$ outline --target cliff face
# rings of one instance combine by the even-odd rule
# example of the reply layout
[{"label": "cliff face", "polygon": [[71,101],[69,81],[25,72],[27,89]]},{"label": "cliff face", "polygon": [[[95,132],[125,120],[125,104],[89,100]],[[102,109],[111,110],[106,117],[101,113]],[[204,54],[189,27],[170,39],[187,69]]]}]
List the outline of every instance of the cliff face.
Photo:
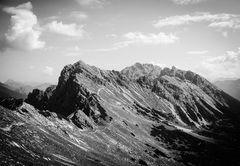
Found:
[{"label": "cliff face", "polygon": [[42,110],[49,110],[63,116],[71,126],[78,129],[74,136],[77,140],[81,139],[88,147],[88,151],[103,157],[99,160],[109,166],[111,162],[117,165],[134,165],[138,164],[143,165],[203,165],[234,164],[239,161],[236,148],[240,144],[237,138],[239,137],[239,115],[238,110],[240,106],[239,102],[225,93],[197,74],[190,71],[183,71],[173,67],[172,69],[166,68],[162,69],[153,65],[137,63],[120,71],[112,71],[102,70],[96,67],[88,65],[81,61],[71,65],[65,66],[61,73],[57,87],[48,91],[37,93],[33,92],[26,101]]}]

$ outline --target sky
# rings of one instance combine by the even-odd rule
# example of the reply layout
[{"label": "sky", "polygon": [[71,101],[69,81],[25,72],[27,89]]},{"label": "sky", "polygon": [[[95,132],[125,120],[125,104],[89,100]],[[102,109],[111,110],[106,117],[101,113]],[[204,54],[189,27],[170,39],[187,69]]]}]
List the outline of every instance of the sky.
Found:
[{"label": "sky", "polygon": [[5,0],[7,1],[0,0],[0,81],[4,82],[9,79],[24,82],[42,82],[57,83],[61,71],[64,66],[81,60],[88,64],[96,66],[103,69],[120,70],[137,62],[144,63],[150,63],[164,67],[169,67],[174,66],[180,69],[193,71],[203,76],[211,81],[221,78],[227,79],[234,78],[240,78],[240,0]]}]

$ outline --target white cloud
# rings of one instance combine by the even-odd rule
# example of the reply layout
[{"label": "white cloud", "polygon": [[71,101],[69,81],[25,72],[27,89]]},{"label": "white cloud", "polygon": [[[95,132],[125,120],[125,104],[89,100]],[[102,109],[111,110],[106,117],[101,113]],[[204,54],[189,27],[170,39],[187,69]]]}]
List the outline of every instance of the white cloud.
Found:
[{"label": "white cloud", "polygon": [[240,48],[236,51],[227,51],[225,54],[225,55],[213,57],[210,57],[204,60],[204,61],[201,63],[202,64],[195,69],[203,75],[212,80],[222,77],[223,78],[235,78],[235,77],[239,78],[240,76]]},{"label": "white cloud", "polygon": [[187,54],[198,55],[203,55],[208,53],[208,51],[207,50],[204,50],[200,51],[188,51]]},{"label": "white cloud", "polygon": [[60,17],[58,16],[56,16],[52,15],[54,16],[50,16],[44,19],[48,20],[56,20]]},{"label": "white cloud", "polygon": [[86,13],[78,11],[73,11],[72,13],[71,11],[70,17],[74,18],[78,20],[83,20],[88,18],[88,15]]},{"label": "white cloud", "polygon": [[179,39],[178,37],[173,34],[166,34],[162,32],[155,34],[154,33],[144,34],[140,32],[131,32],[124,34],[123,37],[125,40],[114,44],[113,47],[107,48],[98,49],[95,51],[99,51],[103,52],[116,50],[122,48],[127,47],[130,45],[151,45],[168,44],[172,44],[178,41]]},{"label": "white cloud", "polygon": [[49,31],[52,32],[68,36],[75,37],[82,37],[85,31],[84,32],[83,27],[81,24],[80,26],[74,23],[70,24],[64,24],[60,21],[61,22],[58,22],[55,20],[45,25],[44,28]]},{"label": "white cloud", "polygon": [[179,38],[173,34],[166,34],[162,32],[161,32],[157,34],[152,33],[146,34],[144,34],[140,32],[130,32],[128,33],[123,35],[125,39],[128,39],[122,43],[124,43],[126,44],[122,44],[124,45],[135,44],[149,44],[153,45],[162,44],[171,44],[176,42]]},{"label": "white cloud", "polygon": [[192,4],[196,4],[204,1],[206,0],[172,0],[173,2],[179,5],[185,5]]},{"label": "white cloud", "polygon": [[103,7],[105,5],[106,1],[107,0],[74,0],[82,6],[88,7],[95,8]]},{"label": "white cloud", "polygon": [[209,23],[209,27],[218,28],[226,28],[235,29],[239,29],[240,27],[240,16],[234,16],[236,17],[228,20],[225,20],[217,22],[212,22],[210,25]]},{"label": "white cloud", "polygon": [[7,48],[10,48],[20,50],[31,50],[36,49],[43,48],[46,42],[40,41],[41,32],[39,27],[38,26],[38,21],[36,16],[32,11],[32,6],[31,2],[27,2],[16,7],[7,7],[3,8],[3,11],[11,15],[11,23],[10,27],[5,35],[5,39],[4,40],[5,44],[0,44],[6,48],[1,48],[1,50],[3,50]]},{"label": "white cloud", "polygon": [[225,13],[216,14],[206,13],[196,13],[192,15],[182,15],[172,16],[160,19],[153,24],[155,27],[159,27],[174,26],[186,25],[187,24],[201,22],[205,22],[209,23],[208,27],[219,28],[233,28],[235,29],[240,28],[240,15],[229,14]]},{"label": "white cloud", "polygon": [[148,63],[155,65],[156,66],[158,66],[162,68],[168,67],[170,67],[166,65],[166,64],[154,62],[155,61],[152,61]]},{"label": "white cloud", "polygon": [[47,66],[45,66],[44,70],[43,68],[43,73],[48,75],[51,76],[53,75],[53,69],[54,71],[53,67]]}]

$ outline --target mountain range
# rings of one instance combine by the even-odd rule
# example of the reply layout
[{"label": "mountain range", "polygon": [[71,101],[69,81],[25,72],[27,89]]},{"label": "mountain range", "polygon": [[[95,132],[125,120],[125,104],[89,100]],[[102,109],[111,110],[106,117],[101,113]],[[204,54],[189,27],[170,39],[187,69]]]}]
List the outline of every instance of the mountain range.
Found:
[{"label": "mountain range", "polygon": [[234,80],[226,80],[218,81],[214,82],[215,85],[219,87],[219,88],[223,90],[232,96],[240,101],[240,79],[236,79]]},{"label": "mountain range", "polygon": [[1,141],[0,164],[9,163],[23,165],[74,165],[159,165],[171,166],[192,165],[204,166],[211,165],[239,165],[240,143],[239,139],[240,133],[239,112],[240,102],[232,97],[204,78],[194,72],[177,69],[176,67],[164,68],[150,64],[143,64],[137,63],[120,71],[106,70],[79,61],[75,64],[65,66],[61,72],[57,86],[50,86],[45,91],[34,88],[25,101],[10,98],[1,100],[1,115],[0,129]]},{"label": "mountain range", "polygon": [[52,84],[48,83],[30,83],[32,82],[24,83],[20,82],[12,80],[13,79],[9,79],[5,82],[0,84],[0,97],[13,97],[19,99],[17,98],[21,98],[23,99],[27,98],[28,93],[30,93],[33,89],[37,89],[44,90]]},{"label": "mountain range", "polygon": [[0,83],[0,98],[13,97],[17,99],[22,98],[26,98],[27,96],[16,91],[7,85],[2,83]]}]

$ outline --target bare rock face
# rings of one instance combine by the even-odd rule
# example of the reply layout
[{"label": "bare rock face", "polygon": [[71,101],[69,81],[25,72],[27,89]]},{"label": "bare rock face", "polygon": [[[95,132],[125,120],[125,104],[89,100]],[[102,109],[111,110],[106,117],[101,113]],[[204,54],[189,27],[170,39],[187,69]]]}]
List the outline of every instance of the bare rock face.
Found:
[{"label": "bare rock face", "polygon": [[154,79],[155,78],[159,76],[160,76],[161,70],[162,70],[161,67],[160,67],[156,65],[150,64],[145,64],[137,63],[132,66],[124,68],[121,72],[122,74],[126,76],[130,79],[135,80],[143,76]]},{"label": "bare rock face", "polygon": [[[105,109],[101,105],[99,96],[93,91],[87,87],[96,88],[97,84],[103,85],[107,81],[103,79],[105,78],[101,78],[101,72],[98,68],[89,66],[82,62],[79,62],[73,65],[66,66],[61,73],[58,85],[55,92],[51,97],[49,101],[49,108],[53,111],[63,115],[67,117],[74,114],[72,121],[79,125],[79,122],[82,122],[83,120],[76,121],[78,120],[75,118],[80,116],[75,112],[80,110],[96,124],[99,125],[103,125],[110,122],[112,118],[107,114]],[[90,126],[87,122],[84,126]]]},{"label": "bare rock face", "polygon": [[34,105],[37,109],[43,110],[47,110],[49,105],[49,100],[53,93],[56,87],[56,85],[55,87],[54,85],[49,87],[44,91],[37,89],[33,89],[33,91],[29,93],[27,99],[25,101],[30,104]]},{"label": "bare rock face", "polygon": [[56,89],[49,89],[44,92],[35,90],[28,97],[26,101],[41,110],[47,109],[51,112],[55,112],[58,115],[62,115],[75,130],[73,135],[69,136],[72,140],[77,140],[77,146],[83,145],[88,148],[86,153],[95,154],[101,156],[100,163],[106,163],[104,165],[129,165],[164,165],[168,166],[175,165],[212,165],[229,164],[236,165],[239,161],[238,156],[239,150],[235,149],[240,145],[239,136],[239,113],[240,103],[199,75],[190,71],[183,71],[175,67],[169,68],[163,68],[149,64],[143,64],[137,63],[120,71],[102,70],[96,67],[88,65],[81,61],[71,65],[65,66],[61,73]]}]

